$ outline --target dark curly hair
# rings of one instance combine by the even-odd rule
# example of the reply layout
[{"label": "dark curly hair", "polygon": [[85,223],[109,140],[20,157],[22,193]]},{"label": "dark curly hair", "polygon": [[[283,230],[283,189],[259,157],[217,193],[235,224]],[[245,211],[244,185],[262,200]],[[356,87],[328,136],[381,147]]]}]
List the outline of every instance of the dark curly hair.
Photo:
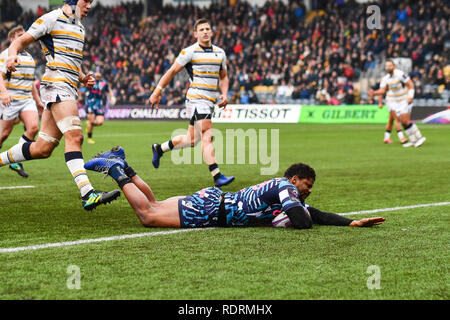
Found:
[{"label": "dark curly hair", "polygon": [[301,179],[307,178],[306,179],[312,178],[315,182],[316,176],[315,172],[313,168],[306,164],[300,163],[295,163],[297,164],[293,164],[284,172],[284,177],[288,178],[288,179],[294,176],[296,176]]}]

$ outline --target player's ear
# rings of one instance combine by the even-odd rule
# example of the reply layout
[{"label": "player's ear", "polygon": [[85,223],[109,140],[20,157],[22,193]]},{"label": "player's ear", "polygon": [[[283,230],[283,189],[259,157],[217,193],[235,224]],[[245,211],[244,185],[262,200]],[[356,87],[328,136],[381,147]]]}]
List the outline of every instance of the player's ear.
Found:
[{"label": "player's ear", "polygon": [[297,177],[295,175],[293,176],[292,177],[288,179],[290,183],[295,184],[296,182]]}]

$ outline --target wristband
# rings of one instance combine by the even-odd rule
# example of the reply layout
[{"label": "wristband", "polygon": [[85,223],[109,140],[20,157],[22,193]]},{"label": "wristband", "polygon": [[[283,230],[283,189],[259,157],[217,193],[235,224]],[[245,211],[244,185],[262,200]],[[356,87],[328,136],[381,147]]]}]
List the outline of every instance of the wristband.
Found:
[{"label": "wristband", "polygon": [[156,88],[161,90],[161,92],[165,89],[159,85],[158,84]]},{"label": "wristband", "polygon": [[414,98],[414,96],[415,90],[413,89],[409,89],[408,92],[408,97],[412,99]]}]

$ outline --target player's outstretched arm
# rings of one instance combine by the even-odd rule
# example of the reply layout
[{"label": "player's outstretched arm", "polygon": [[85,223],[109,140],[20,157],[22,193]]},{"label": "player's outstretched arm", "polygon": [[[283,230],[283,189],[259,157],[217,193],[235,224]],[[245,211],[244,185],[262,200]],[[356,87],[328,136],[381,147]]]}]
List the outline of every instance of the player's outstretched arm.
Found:
[{"label": "player's outstretched arm", "polygon": [[4,79],[6,77],[5,73],[1,72],[0,73],[0,88],[1,102],[3,106],[8,107],[10,106],[11,101],[11,97],[7,89],[5,84]]},{"label": "player's outstretched arm", "polygon": [[290,220],[294,228],[299,229],[309,229],[313,226],[313,222],[309,213],[303,206],[296,206],[286,210],[286,213]]},{"label": "player's outstretched arm", "polygon": [[383,95],[379,95],[378,98],[378,102],[379,108],[382,108],[383,106]]},{"label": "player's outstretched arm", "polygon": [[159,103],[161,98],[161,94],[165,87],[170,83],[177,73],[178,73],[185,67],[178,63],[174,62],[170,69],[162,76],[156,88],[148,100],[148,105],[149,103],[152,109],[156,104],[157,109],[158,107],[159,109]]},{"label": "player's outstretched arm", "polygon": [[219,98],[220,102],[218,103],[218,107],[225,107],[228,103],[229,80],[227,72],[227,70],[223,69],[220,71],[219,78],[219,86],[221,94]]},{"label": "player's outstretched arm", "polygon": [[348,226],[354,221],[334,213],[324,212],[321,211],[313,207],[308,207],[308,210],[311,216],[313,223],[321,225],[343,226]]},{"label": "player's outstretched arm", "polygon": [[29,33],[25,32],[23,35],[16,39],[12,42],[8,49],[8,58],[6,62],[6,67],[7,71],[11,72],[16,71],[15,64],[19,63],[18,57],[18,53],[19,53],[26,49],[29,45],[35,41],[35,40]]},{"label": "player's outstretched arm", "polygon": [[357,227],[371,227],[373,226],[382,224],[386,219],[383,217],[373,217],[369,218],[364,218],[360,220],[355,220],[350,223],[350,226]]},{"label": "player's outstretched arm", "polygon": [[39,95],[36,82],[38,81],[34,80],[32,84],[32,96],[35,102],[37,107],[38,107],[39,113],[41,115],[44,110],[44,104],[43,104]]},{"label": "player's outstretched arm", "polygon": [[388,87],[381,87],[380,89],[376,90],[370,89],[368,92],[369,96],[372,97],[373,95],[384,96],[386,94],[387,88]]},{"label": "player's outstretched arm", "polygon": [[405,84],[408,89],[408,104],[411,104],[413,102],[415,90],[414,92],[414,84],[410,78]]},{"label": "player's outstretched arm", "polygon": [[95,82],[92,71],[87,74],[84,74],[80,69],[79,76],[79,80],[86,88],[90,89],[94,86]]},{"label": "player's outstretched arm", "polygon": [[308,210],[310,213],[312,219],[315,224],[326,225],[341,226],[364,227],[370,227],[375,225],[379,225],[385,221],[386,219],[382,217],[369,218],[365,218],[360,220],[353,220],[334,213],[323,212],[313,207],[309,207]]}]

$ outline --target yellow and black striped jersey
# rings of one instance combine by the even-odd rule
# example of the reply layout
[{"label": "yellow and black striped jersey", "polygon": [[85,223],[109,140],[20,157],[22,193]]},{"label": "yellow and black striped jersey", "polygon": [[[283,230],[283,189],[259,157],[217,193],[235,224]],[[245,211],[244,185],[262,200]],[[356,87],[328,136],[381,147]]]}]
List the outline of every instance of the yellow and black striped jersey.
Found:
[{"label": "yellow and black striped jersey", "polygon": [[18,54],[19,63],[15,65],[17,71],[11,72],[6,71],[6,62],[8,58],[8,48],[0,54],[0,71],[6,74],[7,78],[4,80],[6,88],[12,99],[15,100],[30,99],[32,96],[32,86],[35,79],[35,71],[36,65],[34,60],[32,56],[28,52],[24,51]]},{"label": "yellow and black striped jersey", "polygon": [[38,18],[32,25],[27,32],[35,39],[40,42],[47,61],[46,67],[46,71],[41,81],[42,85],[51,84],[58,84],[63,83],[67,84],[76,90],[79,84],[79,75],[81,68],[83,57],[83,51],[85,36],[85,31],[84,27],[78,19],[71,18],[65,14],[61,8],[52,11]]},{"label": "yellow and black striped jersey", "polygon": [[185,67],[190,77],[190,87],[186,96],[190,100],[195,100],[197,99],[209,101],[213,103],[217,101],[217,92],[219,80],[219,74],[222,69],[226,70],[226,55],[224,50],[219,47],[213,45],[210,47],[202,47],[198,42],[193,45],[182,50],[175,61]]},{"label": "yellow and black striped jersey", "polygon": [[393,75],[387,74],[382,78],[380,85],[380,89],[381,88],[387,87],[386,97],[386,101],[393,102],[399,102],[408,99],[408,89],[403,85],[411,79],[404,72],[399,69],[394,69]]}]

